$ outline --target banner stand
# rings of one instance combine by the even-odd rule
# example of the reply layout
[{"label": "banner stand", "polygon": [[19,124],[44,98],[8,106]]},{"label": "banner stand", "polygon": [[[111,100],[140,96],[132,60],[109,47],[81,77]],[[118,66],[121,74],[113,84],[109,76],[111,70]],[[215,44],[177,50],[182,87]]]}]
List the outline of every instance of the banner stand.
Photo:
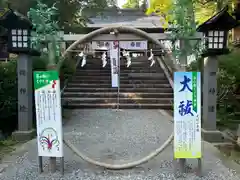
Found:
[{"label": "banner stand", "polygon": [[[56,171],[56,157],[50,157],[49,160],[49,170],[52,172],[50,173],[55,173]],[[39,174],[40,174],[44,172],[43,167],[43,158],[42,156],[38,156],[38,164]],[[60,171],[61,175],[64,175],[64,157],[60,157]]]},{"label": "banner stand", "polygon": [[56,159],[59,158],[60,160],[60,171],[62,176],[64,173],[64,166],[63,143],[63,137],[62,120],[61,99],[60,84],[59,75],[57,71],[35,71],[33,75],[34,79],[35,101],[36,116],[37,124],[37,132],[38,154],[38,163],[39,173],[42,173],[44,171],[43,162],[43,157],[49,157],[49,170],[51,173],[55,173],[57,168]]},{"label": "banner stand", "polygon": [[[174,160],[174,174],[176,178],[183,176],[187,173],[187,159],[196,159],[197,161],[196,175],[202,178],[202,155],[201,132],[201,76],[200,72],[174,72]],[[179,168],[180,173],[181,174],[177,173]]]},{"label": "banner stand", "polygon": [[120,69],[121,71],[120,64],[121,66],[120,61],[120,49],[118,45],[118,85],[117,100],[117,110],[119,110],[120,102]]},{"label": "banner stand", "polygon": [[61,175],[64,175],[64,157],[60,157],[60,171]]},{"label": "banner stand", "polygon": [[38,160],[39,168],[39,173],[42,173],[43,171],[43,165],[42,156],[38,156]]}]

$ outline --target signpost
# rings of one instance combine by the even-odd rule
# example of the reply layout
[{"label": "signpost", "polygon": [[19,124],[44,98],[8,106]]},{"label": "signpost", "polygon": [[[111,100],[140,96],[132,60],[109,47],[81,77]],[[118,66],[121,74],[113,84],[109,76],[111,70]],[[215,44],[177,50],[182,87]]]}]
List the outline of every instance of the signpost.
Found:
[{"label": "signpost", "polygon": [[146,41],[120,41],[119,46],[119,47],[123,49],[138,50],[147,50],[147,48],[148,42]]},{"label": "signpost", "polygon": [[42,157],[57,157],[61,158],[61,173],[63,174],[64,169],[63,150],[63,138],[62,123],[62,119],[60,89],[60,83],[59,76],[57,71],[34,71],[34,79],[35,101],[36,113],[37,127],[37,131],[38,151],[40,172],[43,172],[42,165]]},{"label": "signpost", "polygon": [[[199,159],[199,167],[202,154],[201,149],[201,79],[200,72],[175,72],[174,75],[174,159],[185,159],[194,158]],[[198,168],[201,170],[201,167]]]},{"label": "signpost", "polygon": [[110,59],[111,65],[112,87],[118,87],[119,89],[119,83],[120,85],[119,78],[119,71],[120,73],[119,66],[120,66],[119,59],[119,41],[114,41],[110,42]]},{"label": "signpost", "polygon": [[92,49],[96,50],[94,49],[98,49],[102,47],[107,47],[108,49],[110,45],[110,41],[92,41],[92,45],[91,43]]}]

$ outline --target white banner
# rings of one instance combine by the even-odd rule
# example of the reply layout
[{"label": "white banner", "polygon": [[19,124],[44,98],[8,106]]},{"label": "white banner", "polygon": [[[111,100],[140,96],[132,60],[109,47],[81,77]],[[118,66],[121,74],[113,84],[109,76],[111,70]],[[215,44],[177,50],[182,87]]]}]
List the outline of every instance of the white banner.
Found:
[{"label": "white banner", "polygon": [[119,47],[123,49],[134,50],[147,50],[147,47],[148,41],[120,41],[119,46]]},{"label": "white banner", "polygon": [[104,47],[108,47],[106,48],[110,49],[110,45],[111,41],[92,41],[92,49],[95,49],[93,50],[98,49]]},{"label": "white banner", "polygon": [[59,75],[57,71],[34,71],[34,78],[35,100],[36,117],[37,125],[37,130],[38,152],[38,156],[55,157],[63,157],[63,142],[62,121],[61,100]]},{"label": "white banner", "polygon": [[111,69],[111,75],[112,83],[112,87],[119,87],[119,66],[118,68],[119,64],[119,42],[117,41],[112,41],[114,42],[110,42],[110,53]]}]

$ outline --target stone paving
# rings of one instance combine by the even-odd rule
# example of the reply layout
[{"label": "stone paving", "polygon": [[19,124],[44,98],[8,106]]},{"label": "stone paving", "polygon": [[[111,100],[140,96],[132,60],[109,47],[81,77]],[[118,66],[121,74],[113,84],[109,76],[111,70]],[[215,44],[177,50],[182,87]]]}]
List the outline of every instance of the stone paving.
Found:
[{"label": "stone paving", "polygon": [[[86,155],[91,157],[96,160],[109,163],[117,164],[139,159],[159,147],[167,138],[173,130],[173,126],[169,118],[165,116],[156,110],[125,110],[119,111],[103,109],[82,110],[74,111],[71,118],[64,127],[65,138],[69,140]],[[131,169],[114,171],[95,166],[83,161],[68,148],[64,146],[65,162],[65,174],[62,178],[59,172],[51,174],[48,171],[47,159],[44,159],[45,168],[44,173],[40,174],[38,172],[36,140],[32,140],[22,146],[10,156],[6,157],[3,161],[2,166],[9,165],[0,174],[0,180],[64,180],[143,180],[174,180],[173,171],[173,153],[171,145],[161,154],[147,163]],[[188,160],[188,173],[179,179],[193,180],[197,179],[212,180],[239,180],[239,166],[221,160],[218,155],[216,149],[207,143],[203,142],[204,155],[203,156],[203,178],[196,177],[194,173],[197,162],[194,160]]]}]

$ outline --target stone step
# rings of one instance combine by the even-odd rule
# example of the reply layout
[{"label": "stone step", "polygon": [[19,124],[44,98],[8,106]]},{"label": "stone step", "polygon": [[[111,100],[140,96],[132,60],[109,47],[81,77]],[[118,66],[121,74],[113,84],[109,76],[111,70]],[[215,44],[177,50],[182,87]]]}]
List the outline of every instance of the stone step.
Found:
[{"label": "stone step", "polygon": [[[122,72],[127,73],[159,73],[164,71],[160,69],[159,70],[143,69],[136,69],[138,70],[134,69],[136,70],[132,69],[122,69],[121,68],[120,73],[124,73]],[[89,69],[77,69],[75,73],[90,73],[88,74],[93,73],[110,73],[111,75],[111,69],[106,70],[104,69],[97,69],[93,70]]]},{"label": "stone step", "polygon": [[[143,63],[139,64],[141,63],[135,64],[130,63],[132,64],[128,67],[127,66],[127,64],[123,63],[125,64],[121,64],[120,67],[121,68],[132,68],[132,67],[137,68],[144,68],[142,67],[150,68],[150,66],[151,63]],[[87,68],[91,69],[92,67],[96,68],[94,67],[102,67],[102,64],[87,64],[83,67],[77,67],[80,68]],[[158,64],[157,65],[156,63],[152,66],[151,67],[154,67],[160,68]],[[110,68],[111,66],[112,65],[108,64],[103,68]]]},{"label": "stone step", "polygon": [[[154,70],[161,71],[161,68],[159,67],[152,67],[144,66],[138,67],[132,66],[128,67],[122,66],[124,67],[120,67],[120,69],[121,71],[126,70],[144,70],[142,69],[147,70]],[[104,68],[101,66],[95,66],[89,67],[83,66],[85,67],[78,67],[77,70],[104,70],[111,71],[111,67],[110,66],[108,67],[104,67]]]},{"label": "stone step", "polygon": [[170,104],[124,104],[122,103],[118,105],[117,103],[111,103],[113,104],[108,103],[104,104],[94,104],[88,103],[80,104],[70,103],[68,104],[63,106],[64,108],[69,109],[81,109],[86,108],[84,109],[91,108],[92,108],[115,109],[118,107],[120,108],[118,109],[163,109],[167,110],[172,109],[172,105]]},{"label": "stone step", "polygon": [[[94,93],[86,92],[64,92],[63,97],[64,98],[72,98],[76,97],[77,98],[81,97],[98,98],[117,98],[118,94],[117,92],[92,92]],[[119,95],[120,98],[132,98],[136,97],[143,98],[173,98],[173,92],[170,93],[166,92],[151,93],[145,92],[141,93],[127,92],[120,92]]]},{"label": "stone step", "polygon": [[[173,92],[172,88],[121,88],[120,91],[123,92],[133,92],[131,93],[140,92],[157,93],[163,93],[161,92],[171,93]],[[86,88],[70,87],[66,87],[65,92],[116,92],[119,90],[116,88]]]},{"label": "stone step", "polygon": [[[148,72],[152,73],[150,72],[155,73],[153,72],[159,73],[160,71],[160,73],[164,71],[159,68],[153,67],[152,68],[144,67],[139,68],[137,67],[133,67],[131,68],[120,68],[120,72],[130,72],[132,71],[137,73],[144,72]],[[78,71],[85,72],[90,71],[88,72],[97,71],[103,72],[101,71],[110,72],[111,72],[111,68],[85,68],[79,69],[81,68],[75,70]]]},{"label": "stone step", "polygon": [[[153,79],[155,80],[149,79],[151,80],[147,79],[136,80],[134,79],[121,79],[120,82],[120,84],[165,84],[169,83],[167,79]],[[74,78],[70,80],[69,79],[69,83],[80,83],[97,84],[111,84],[111,79],[88,79],[84,80],[80,78]]]},{"label": "stone step", "polygon": [[[137,66],[135,67],[143,66],[141,67],[145,66],[150,67],[151,63],[151,61],[139,62],[131,61],[130,67],[131,67]],[[84,66],[84,67],[88,67],[95,66],[102,67],[103,63],[102,65],[102,61],[98,62],[93,62],[95,63],[87,62]],[[127,67],[127,61],[123,61],[125,62],[121,62],[120,65],[124,67]],[[105,67],[111,67],[111,65],[109,61],[108,61]],[[159,65],[160,64],[156,63],[151,67],[159,67]],[[80,68],[81,66],[81,62],[78,67]]]},{"label": "stone step", "polygon": [[[87,61],[87,63],[101,63],[102,61],[102,59],[101,58],[97,58],[93,59],[92,58],[88,58]],[[149,61],[148,58],[132,58],[134,57],[131,58],[132,62],[148,62]],[[126,62],[127,61],[126,58],[120,58],[119,62]],[[111,61],[110,58],[106,58],[106,59],[109,63]]]},{"label": "stone step", "polygon": [[[100,58],[89,58],[88,57],[87,62],[92,63],[97,63],[102,61],[102,59]],[[136,58],[132,57],[132,62],[147,62],[148,60],[148,58]],[[120,58],[120,60],[118,61],[122,62],[126,61],[126,58]],[[108,62],[109,61],[110,63],[110,58],[106,58]]]},{"label": "stone step", "polygon": [[[123,73],[163,73],[164,75],[164,71],[158,69],[152,70],[154,69],[149,69],[144,68],[140,69],[128,69],[124,70],[122,69],[120,70],[120,74]],[[78,70],[74,73],[78,74],[82,74],[86,73],[90,74],[90,73],[94,74],[107,73],[111,74],[111,69],[106,70],[96,69],[93,69],[89,70]]]},{"label": "stone step", "polygon": [[[120,89],[111,87],[111,67],[108,59],[108,65],[103,68],[101,59],[97,58],[93,59],[88,58],[87,63],[83,68],[80,63],[73,77],[69,80],[68,85],[64,91],[62,98],[65,108],[75,109],[86,108],[110,108],[115,109],[119,106],[120,109],[158,109],[173,110],[173,91],[163,71],[160,67],[158,63],[155,63],[153,67],[149,67],[151,62],[143,58],[132,59],[132,64],[128,69],[126,66],[126,60],[122,59],[120,62]],[[118,96],[119,97],[119,105],[118,103]]]},{"label": "stone step", "polygon": [[[78,76],[76,77],[81,76],[111,76],[111,72],[103,72],[95,73],[89,72],[91,73],[87,72],[76,72],[74,76]],[[122,72],[124,73],[120,73],[120,75],[124,76],[128,76],[128,73]]]},{"label": "stone step", "polygon": [[[120,75],[120,77],[148,77],[150,78],[155,77],[159,77],[161,78],[162,76],[166,76],[162,73],[128,73],[122,72],[118,75]],[[93,77],[100,77],[98,76],[105,77],[111,77],[111,73],[90,73],[92,74],[85,72],[87,73],[75,73],[74,77],[84,77],[88,76]]]},{"label": "stone step", "polygon": [[[120,79],[122,80],[126,80],[130,79],[139,80],[156,79],[166,79],[165,75],[161,73],[157,73],[149,75],[150,76],[141,73],[137,74],[136,73],[134,74],[129,74],[126,76],[120,75]],[[78,79],[87,80],[91,79],[102,80],[111,80],[111,76],[110,75],[108,76],[91,76],[83,75],[85,76],[81,75],[75,75],[71,78],[74,79]]]},{"label": "stone step", "polygon": [[[140,76],[160,76],[161,73],[161,76],[165,74],[162,72],[139,72],[141,71],[137,72],[125,71],[120,71],[120,76],[131,76],[133,74],[143,74]],[[81,72],[75,72],[74,76],[111,76],[111,71],[107,72],[93,72],[83,71]]]},{"label": "stone step", "polygon": [[[131,64],[135,64],[133,65],[138,64],[147,64],[151,62],[152,61],[146,60],[148,59],[142,60],[140,60],[134,59],[132,57]],[[94,61],[90,60],[87,60],[86,64],[100,64],[101,65],[102,64],[102,60],[100,59]],[[121,58],[120,63],[123,64],[127,63],[127,60],[126,59],[122,59]],[[107,59],[107,62],[110,66],[110,59]]]},{"label": "stone step", "polygon": [[[130,66],[150,66],[151,62],[152,61],[137,61],[137,62],[132,60]],[[103,63],[102,65],[102,61],[96,62],[91,62],[87,61],[85,65],[84,66],[84,67],[88,67],[95,66],[102,67]],[[127,61],[124,61],[120,62],[120,65],[126,67],[127,67]],[[108,61],[105,67],[111,67],[110,61]],[[157,66],[155,67],[159,67],[159,64],[158,63],[154,63],[152,67]],[[80,68],[81,66],[81,61],[78,67]]]},{"label": "stone step", "polygon": [[[127,103],[132,104],[167,104],[172,103],[173,99],[171,98],[146,98],[138,97],[134,97],[132,98],[119,98],[119,103],[123,103],[123,104]],[[67,97],[63,98],[63,99],[66,104],[70,103],[79,104],[91,103],[94,104],[102,104],[106,103],[109,104],[117,103],[118,101],[117,97],[115,98],[93,98],[87,97],[79,98],[73,97],[75,98],[65,98]]]},{"label": "stone step", "polygon": [[[130,83],[132,84],[120,84],[120,88],[171,88],[170,84],[145,84],[137,83],[139,84],[134,84]],[[111,85],[110,83],[104,84],[99,83],[97,84],[88,84],[87,82],[83,84],[77,83],[68,83],[68,87],[89,88],[108,88],[110,87],[111,89]]]}]

